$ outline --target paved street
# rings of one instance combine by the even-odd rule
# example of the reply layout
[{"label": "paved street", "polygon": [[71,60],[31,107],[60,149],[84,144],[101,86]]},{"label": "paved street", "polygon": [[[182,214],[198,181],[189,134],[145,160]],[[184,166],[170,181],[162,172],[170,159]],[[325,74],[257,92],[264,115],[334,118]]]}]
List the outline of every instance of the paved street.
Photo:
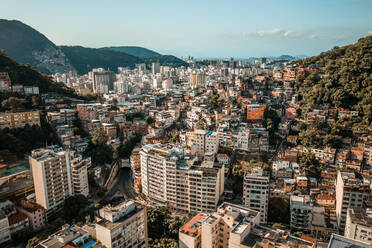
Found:
[{"label": "paved street", "polygon": [[116,177],[113,185],[106,195],[105,199],[111,199],[116,196],[119,197],[123,197],[126,199],[135,199],[137,195],[132,186],[131,175],[131,173],[130,168],[120,168],[118,174]]}]

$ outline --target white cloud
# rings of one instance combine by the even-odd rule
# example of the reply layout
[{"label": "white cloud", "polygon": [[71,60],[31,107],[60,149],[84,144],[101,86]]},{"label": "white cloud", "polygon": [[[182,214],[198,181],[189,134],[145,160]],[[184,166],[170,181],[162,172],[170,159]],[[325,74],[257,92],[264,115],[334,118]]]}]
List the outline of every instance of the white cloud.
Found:
[{"label": "white cloud", "polygon": [[243,35],[245,38],[250,37],[271,38],[301,38],[306,36],[306,34],[305,33],[294,30],[274,29],[272,30],[264,30],[251,33],[246,33]]},{"label": "white cloud", "polygon": [[371,30],[367,32],[368,34],[372,35],[372,30]]}]

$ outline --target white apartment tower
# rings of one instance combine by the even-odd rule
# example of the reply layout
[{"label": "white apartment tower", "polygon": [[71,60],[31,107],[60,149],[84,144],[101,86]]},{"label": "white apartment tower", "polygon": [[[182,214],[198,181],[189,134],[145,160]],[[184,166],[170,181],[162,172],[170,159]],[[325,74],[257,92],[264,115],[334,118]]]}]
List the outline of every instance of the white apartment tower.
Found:
[{"label": "white apartment tower", "polygon": [[337,224],[341,233],[343,233],[345,228],[346,219],[347,213],[348,208],[355,208],[362,207],[363,201],[367,199],[367,198],[370,193],[370,186],[361,179],[357,178],[354,173],[338,171],[336,183],[336,212]]},{"label": "white apartment tower", "polygon": [[148,197],[148,199],[161,205],[165,205],[178,211],[188,212],[192,211],[197,212],[208,212],[213,211],[217,205],[218,201],[224,190],[224,166],[217,163],[202,163],[196,160],[196,157],[190,154],[182,148],[171,144],[163,145],[158,144],[154,145],[144,145],[140,153],[141,159],[141,173],[142,193]]},{"label": "white apartment tower", "polygon": [[260,212],[260,223],[267,223],[268,211],[269,187],[269,177],[264,175],[262,168],[258,167],[254,167],[251,173],[247,173],[244,178],[243,200],[245,207],[253,209]]}]

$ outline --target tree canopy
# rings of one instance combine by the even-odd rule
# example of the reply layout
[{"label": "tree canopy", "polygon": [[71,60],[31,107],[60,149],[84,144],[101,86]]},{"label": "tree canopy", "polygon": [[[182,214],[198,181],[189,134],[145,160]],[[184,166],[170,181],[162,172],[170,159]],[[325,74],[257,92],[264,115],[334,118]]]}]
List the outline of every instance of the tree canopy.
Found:
[{"label": "tree canopy", "polygon": [[314,106],[321,104],[329,104],[335,107],[359,111],[359,117],[355,120],[365,126],[371,125],[372,117],[372,75],[371,71],[372,65],[372,35],[359,40],[357,43],[342,47],[336,47],[330,51],[324,52],[317,56],[296,61],[295,63],[304,66],[314,65],[319,67],[322,75],[316,72],[309,75],[301,75],[296,79],[295,88],[301,98],[301,109],[305,114]]}]

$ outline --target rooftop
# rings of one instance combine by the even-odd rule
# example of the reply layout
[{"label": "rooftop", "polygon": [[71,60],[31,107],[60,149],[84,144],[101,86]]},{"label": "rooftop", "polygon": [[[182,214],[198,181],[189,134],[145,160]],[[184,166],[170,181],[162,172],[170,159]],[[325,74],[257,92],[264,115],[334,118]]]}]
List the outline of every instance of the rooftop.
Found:
[{"label": "rooftop", "polygon": [[203,214],[198,214],[188,221],[185,225],[180,228],[180,231],[186,234],[190,235],[195,236],[200,228],[202,223],[205,219],[208,216]]},{"label": "rooftop", "polygon": [[355,247],[364,248],[370,248],[370,245],[366,243],[352,239],[347,238],[333,233],[329,242],[328,247],[329,248],[357,248]]}]

